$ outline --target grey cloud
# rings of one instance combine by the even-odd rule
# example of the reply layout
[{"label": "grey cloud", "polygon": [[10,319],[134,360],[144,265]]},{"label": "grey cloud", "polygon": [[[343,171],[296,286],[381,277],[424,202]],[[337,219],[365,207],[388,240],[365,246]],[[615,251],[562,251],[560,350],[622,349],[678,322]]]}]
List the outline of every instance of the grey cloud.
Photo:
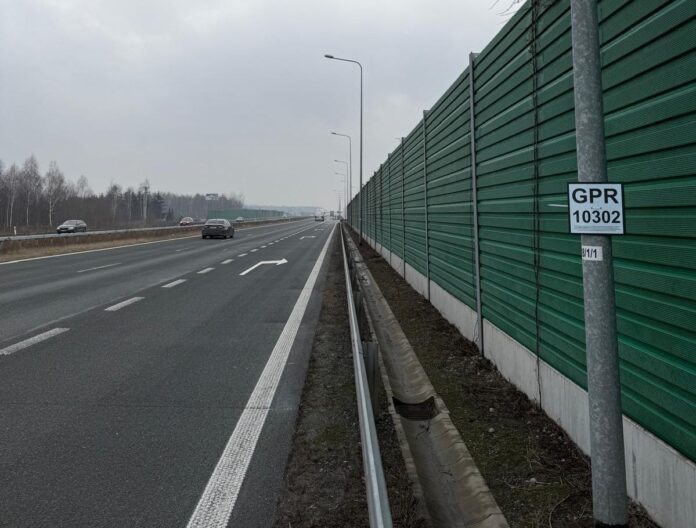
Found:
[{"label": "grey cloud", "polygon": [[479,50],[496,34],[504,20],[493,0],[384,1],[182,1],[3,0],[0,45],[0,157],[7,163],[24,160],[33,151],[45,168],[55,158],[70,179],[85,173],[94,189],[104,190],[111,179],[134,187],[147,176],[155,188],[177,192],[243,192],[252,203],[320,204],[332,208],[339,185],[332,160],[347,157],[345,142],[328,134],[332,129],[354,136],[354,176],[357,180],[358,96],[357,68],[322,58],[324,52],[359,59],[365,67],[365,173],[366,179],[396,144],[395,137],[405,135],[465,67],[469,50]]}]

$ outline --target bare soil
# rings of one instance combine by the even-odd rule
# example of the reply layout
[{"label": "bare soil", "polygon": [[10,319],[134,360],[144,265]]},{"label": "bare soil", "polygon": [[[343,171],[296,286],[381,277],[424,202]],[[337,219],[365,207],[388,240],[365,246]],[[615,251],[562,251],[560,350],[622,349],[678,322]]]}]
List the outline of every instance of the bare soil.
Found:
[{"label": "bare soil", "polygon": [[[369,526],[362,462],[361,447],[347,309],[347,303],[339,236],[332,243],[321,309],[294,434],[291,454],[286,468],[284,489],[279,500],[274,528],[331,527],[341,528]],[[425,528],[425,522],[420,518],[394,429],[382,389],[379,412],[376,419],[383,463],[385,470],[394,526],[406,528]]]},{"label": "bare soil", "polygon": [[[398,275],[384,259],[364,243],[360,248],[364,259],[420,360],[436,390],[447,406],[454,422],[511,527],[516,528],[589,528],[593,527],[590,461],[555,422],[498,373],[493,364],[480,355],[476,346],[464,338],[454,326],[447,322],[433,306]],[[652,528],[657,526],[639,506],[631,504],[629,527]]]}]

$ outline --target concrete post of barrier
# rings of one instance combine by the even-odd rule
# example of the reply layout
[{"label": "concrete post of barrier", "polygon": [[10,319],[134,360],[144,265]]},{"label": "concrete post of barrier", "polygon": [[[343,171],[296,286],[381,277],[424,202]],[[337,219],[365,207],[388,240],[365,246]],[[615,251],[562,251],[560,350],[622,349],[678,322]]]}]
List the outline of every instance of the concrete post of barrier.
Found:
[{"label": "concrete post of barrier", "polygon": [[423,110],[423,176],[424,184],[424,204],[425,226],[425,243],[426,265],[427,297],[429,301],[431,297],[430,292],[430,263],[429,240],[429,221],[428,198],[427,156],[427,110]]}]

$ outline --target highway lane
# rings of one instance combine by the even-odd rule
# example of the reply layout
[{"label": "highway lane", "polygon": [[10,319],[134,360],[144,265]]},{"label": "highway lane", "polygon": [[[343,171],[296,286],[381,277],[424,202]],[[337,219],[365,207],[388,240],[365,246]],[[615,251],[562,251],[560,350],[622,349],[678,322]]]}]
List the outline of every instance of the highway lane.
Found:
[{"label": "highway lane", "polygon": [[[162,261],[153,247],[147,250],[163,269],[158,281],[148,286],[122,291],[119,297],[46,329],[67,328],[64,332],[3,356],[1,352],[21,341],[24,335],[0,343],[0,514],[0,526],[187,526],[224,526],[230,516],[229,526],[268,526],[272,519],[276,493],[280,486],[318,311],[322,278],[317,265],[333,225],[328,223],[298,226],[242,243],[233,251],[194,248],[195,258],[183,261],[177,258]],[[271,405],[265,409],[266,419],[233,510],[222,514],[224,524],[196,524],[192,516],[230,438],[249,411],[248,402],[275,353],[306,290],[312,292],[290,348],[287,363]],[[111,276],[117,267],[94,270],[108,279],[130,284],[127,272]],[[239,275],[260,260],[288,260],[287,264],[262,266],[245,275]],[[165,245],[168,256],[194,239]],[[142,298],[113,312],[105,308],[136,297]],[[306,226],[308,232],[284,238]],[[318,283],[307,285],[313,275]],[[179,265],[187,269],[177,275]]]},{"label": "highway lane", "polygon": [[123,296],[178,276],[191,270],[205,267],[216,262],[219,255],[225,255],[230,258],[306,229],[312,230],[314,225],[311,220],[237,230],[233,240],[202,240],[200,236],[89,252],[69,254],[51,258],[35,259],[0,265],[0,346],[5,341],[36,330],[104,303],[114,301]]}]

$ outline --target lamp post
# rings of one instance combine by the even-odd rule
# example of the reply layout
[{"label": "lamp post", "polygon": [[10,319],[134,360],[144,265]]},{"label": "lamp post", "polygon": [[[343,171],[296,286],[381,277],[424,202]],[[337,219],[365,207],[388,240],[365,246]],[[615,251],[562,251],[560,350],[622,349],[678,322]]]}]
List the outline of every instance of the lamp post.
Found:
[{"label": "lamp post", "polygon": [[[342,160],[334,160],[334,162],[339,163],[346,165],[346,175],[345,173],[346,179],[346,191],[347,191],[347,189],[348,175],[350,171],[348,163]],[[350,199],[347,197],[349,196],[348,192],[346,192],[346,199],[346,200]],[[347,201],[346,204],[347,206]]]},{"label": "lamp post", "polygon": [[[344,208],[347,208],[348,200],[347,194],[347,189],[348,177],[347,173],[335,172],[334,173],[334,174],[342,177],[339,181],[343,187],[341,191],[340,191],[344,196]],[[340,207],[339,210],[340,212]]]},{"label": "lamp post", "polygon": [[348,199],[351,199],[353,194],[352,175],[352,139],[350,135],[335,132],[331,132],[332,136],[333,135],[344,137],[348,139],[349,145],[349,167],[348,171],[349,183],[349,192]]},{"label": "lamp post", "polygon": [[[359,66],[360,72],[360,161],[359,165],[360,173],[360,185],[359,190],[362,191],[363,177],[363,69],[361,63],[354,60],[336,57],[329,54],[325,54],[324,57],[328,59],[353,63]],[[360,238],[360,245],[362,245],[362,234],[363,212],[363,208],[361,203],[360,210],[359,226]],[[361,202],[362,200],[362,193],[361,195]]]}]

